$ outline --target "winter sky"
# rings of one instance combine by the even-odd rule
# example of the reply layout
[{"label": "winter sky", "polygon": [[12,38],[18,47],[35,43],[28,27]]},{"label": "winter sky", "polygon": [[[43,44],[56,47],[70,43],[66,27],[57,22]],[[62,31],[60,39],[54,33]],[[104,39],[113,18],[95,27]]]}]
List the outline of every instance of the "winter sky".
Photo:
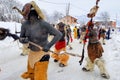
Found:
[{"label": "winter sky", "polygon": [[[50,12],[50,14],[54,12],[54,11],[58,11],[63,13],[64,15],[66,11],[66,6],[70,1],[70,10],[69,14],[76,16],[85,15],[85,17],[88,12],[89,12],[90,8],[94,6],[96,1],[97,0],[33,0],[36,1],[40,8],[45,10],[49,15]],[[120,1],[118,0],[100,0],[99,4],[97,5],[99,5],[99,9],[97,14],[100,14],[102,12],[108,12],[111,17],[115,19],[116,17],[119,18],[120,11],[119,7],[120,7],[119,3]],[[28,2],[33,1],[31,0],[18,0],[24,4]]]}]

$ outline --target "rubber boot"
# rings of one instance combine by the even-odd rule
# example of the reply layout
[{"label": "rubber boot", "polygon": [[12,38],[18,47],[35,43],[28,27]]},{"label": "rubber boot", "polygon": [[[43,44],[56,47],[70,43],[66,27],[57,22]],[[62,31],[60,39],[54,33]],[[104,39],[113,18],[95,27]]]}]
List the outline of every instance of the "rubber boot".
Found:
[{"label": "rubber boot", "polygon": [[97,58],[95,61],[95,63],[98,67],[100,71],[101,76],[104,78],[109,79],[110,77],[105,68],[105,66],[103,60]]},{"label": "rubber boot", "polygon": [[44,61],[42,62],[36,62],[35,65],[34,70],[35,68],[34,75],[34,80],[47,80],[47,73],[48,65],[48,61]]},{"label": "rubber boot", "polygon": [[26,79],[30,78],[30,80],[34,80],[34,69],[32,69],[29,65],[29,63],[27,67],[27,72],[25,72],[20,76],[24,79]]}]

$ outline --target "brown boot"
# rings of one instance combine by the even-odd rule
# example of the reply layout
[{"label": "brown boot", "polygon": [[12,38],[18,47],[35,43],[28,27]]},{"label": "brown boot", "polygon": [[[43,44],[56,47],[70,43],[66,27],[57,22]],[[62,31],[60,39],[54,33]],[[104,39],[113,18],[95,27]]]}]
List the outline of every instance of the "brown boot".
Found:
[{"label": "brown boot", "polygon": [[27,79],[30,78],[31,80],[35,80],[33,79],[34,77],[34,69],[32,69],[29,65],[29,63],[27,69],[28,69],[26,73],[25,71],[21,76],[23,79]]},{"label": "brown boot", "polygon": [[42,61],[44,62],[39,62],[35,63],[35,67],[34,78],[36,80],[47,80],[47,73],[48,65],[48,61]]},{"label": "brown boot", "polygon": [[68,66],[67,65],[69,59],[69,55],[65,53],[59,55],[59,61],[61,66],[63,63],[64,66]]}]

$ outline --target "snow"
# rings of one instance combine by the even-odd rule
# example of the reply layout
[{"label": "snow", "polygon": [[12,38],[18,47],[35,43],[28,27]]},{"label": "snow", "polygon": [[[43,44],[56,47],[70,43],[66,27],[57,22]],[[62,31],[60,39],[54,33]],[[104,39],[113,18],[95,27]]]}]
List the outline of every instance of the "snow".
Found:
[{"label": "snow", "polygon": [[[1,67],[0,76],[0,80],[21,80],[23,79],[19,76],[25,71],[26,71],[27,61],[27,56],[22,56],[20,55],[22,51],[21,49],[22,45],[17,41],[13,41],[13,39],[9,37],[8,37],[4,40],[0,41],[1,46],[0,47],[0,69]],[[68,66],[64,67],[63,68],[58,66],[58,63],[54,63],[52,58],[50,58],[48,70],[48,80],[107,80],[100,76],[99,70],[96,65],[95,68],[93,72],[84,72],[81,70],[82,68],[86,63],[85,58],[82,65],[80,67],[79,63],[80,57],[78,57],[70,56],[69,63],[68,61]],[[110,74],[110,79],[108,80],[120,80],[120,69],[119,71],[120,65],[120,46],[120,31],[116,30],[114,31],[116,32],[112,32],[110,40],[106,40],[106,45],[103,45],[104,51],[103,57],[105,61],[106,68],[109,74]],[[0,27],[4,27],[10,29],[11,32],[14,33],[15,33],[15,26],[17,27],[17,31],[20,31],[20,27],[21,25],[20,23],[10,22],[0,22]],[[80,54],[81,56],[82,50],[83,45],[81,43],[80,45],[78,40],[74,40],[72,44],[73,48],[73,50],[69,50],[67,47],[67,51],[73,53]],[[85,57],[87,57],[87,50],[85,49]],[[86,44],[85,48],[88,46]]]}]

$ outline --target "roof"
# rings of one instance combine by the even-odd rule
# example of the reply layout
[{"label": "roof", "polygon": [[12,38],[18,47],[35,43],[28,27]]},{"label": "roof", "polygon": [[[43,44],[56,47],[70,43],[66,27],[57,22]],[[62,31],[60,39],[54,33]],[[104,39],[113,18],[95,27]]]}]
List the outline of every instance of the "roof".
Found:
[{"label": "roof", "polygon": [[68,15],[63,17],[64,18],[68,16],[69,17],[75,18],[73,19],[77,20],[78,19],[72,16]]}]

